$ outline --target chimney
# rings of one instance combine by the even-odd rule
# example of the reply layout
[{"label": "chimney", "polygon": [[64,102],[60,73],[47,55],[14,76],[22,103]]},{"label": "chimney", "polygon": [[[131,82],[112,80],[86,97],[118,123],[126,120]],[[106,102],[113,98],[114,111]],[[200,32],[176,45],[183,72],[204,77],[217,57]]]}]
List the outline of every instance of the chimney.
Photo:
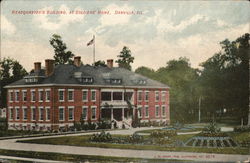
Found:
[{"label": "chimney", "polygon": [[35,62],[34,65],[34,72],[39,72],[41,69],[41,62]]},{"label": "chimney", "polygon": [[81,57],[80,56],[76,56],[75,58],[74,56],[74,65],[78,67],[82,66],[81,65]]},{"label": "chimney", "polygon": [[107,61],[107,65],[109,68],[113,68],[113,59],[108,59]]},{"label": "chimney", "polygon": [[46,77],[50,76],[50,74],[51,76],[54,70],[54,60],[50,59],[46,59],[45,62],[45,73]]}]

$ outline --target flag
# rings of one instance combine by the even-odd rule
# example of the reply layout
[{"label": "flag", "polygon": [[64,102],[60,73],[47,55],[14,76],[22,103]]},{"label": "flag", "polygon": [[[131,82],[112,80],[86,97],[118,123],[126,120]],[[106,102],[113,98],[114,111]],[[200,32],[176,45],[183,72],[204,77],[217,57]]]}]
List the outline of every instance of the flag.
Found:
[{"label": "flag", "polygon": [[88,46],[92,45],[94,42],[94,38],[88,42],[87,45]]}]

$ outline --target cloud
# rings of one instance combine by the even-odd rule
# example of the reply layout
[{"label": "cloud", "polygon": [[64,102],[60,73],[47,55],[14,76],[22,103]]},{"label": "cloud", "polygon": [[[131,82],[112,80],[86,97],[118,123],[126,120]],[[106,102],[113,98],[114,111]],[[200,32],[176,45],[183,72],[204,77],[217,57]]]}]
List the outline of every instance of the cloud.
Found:
[{"label": "cloud", "polygon": [[[70,10],[67,6],[63,4],[59,7],[58,11],[65,11],[66,13],[67,14],[53,15],[42,14],[40,15],[34,15],[34,16],[33,20],[35,24],[38,24],[40,28],[48,30],[57,30],[64,26],[66,26],[70,24],[71,23],[79,22],[83,21],[84,17],[84,15],[80,14],[79,15],[73,14],[69,14]],[[46,11],[55,11],[53,7],[46,7],[39,10]],[[77,7],[73,10],[82,10],[78,7]],[[53,18],[55,18],[55,20],[50,20]]]},{"label": "cloud", "polygon": [[43,67],[44,65],[44,60],[53,58],[54,53],[52,48],[47,47],[49,46],[44,46],[38,43],[33,42],[13,41],[2,41],[1,44],[2,44],[1,49],[1,53],[3,58],[6,57],[14,58],[15,59],[21,63],[25,68],[28,72],[29,71],[32,69],[33,69],[33,63],[36,62],[42,62]]},{"label": "cloud", "polygon": [[10,35],[15,33],[16,31],[16,27],[3,15],[1,15],[1,31],[5,32],[5,33]]}]

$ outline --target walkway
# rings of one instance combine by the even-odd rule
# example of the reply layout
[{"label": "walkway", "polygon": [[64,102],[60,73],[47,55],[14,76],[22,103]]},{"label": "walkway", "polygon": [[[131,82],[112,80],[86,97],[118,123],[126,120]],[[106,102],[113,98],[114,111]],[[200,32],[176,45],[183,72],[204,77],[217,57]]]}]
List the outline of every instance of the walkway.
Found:
[{"label": "walkway", "polygon": [[[52,152],[64,154],[90,155],[101,156],[127,157],[134,158],[158,159],[166,159],[189,160],[198,161],[225,162],[229,162],[244,161],[250,158],[250,155],[240,155],[218,154],[199,153],[187,152],[172,152],[164,151],[142,150],[116,149],[107,148],[87,147],[80,147],[61,145],[56,145],[36,144],[22,143],[18,143],[15,141],[21,139],[10,139],[8,140],[0,140],[0,149],[17,150],[29,151],[46,152]],[[151,128],[139,128],[135,129],[125,130],[120,130],[110,131],[111,134],[131,134],[137,131],[147,129],[153,129]],[[66,135],[58,135],[56,136],[45,136],[48,137],[60,137]],[[74,135],[80,135],[93,134],[91,133],[83,133],[79,134]],[[35,138],[25,138],[21,140],[28,139],[38,139],[37,137]],[[73,136],[72,134],[66,136]]]},{"label": "walkway", "polygon": [[0,155],[0,162],[2,163],[6,162],[5,161],[7,162],[5,163],[10,162],[5,160],[14,160],[27,161],[39,163],[39,162],[46,163],[44,162],[49,163],[59,163],[62,161],[55,161],[42,159],[28,158],[17,157],[9,156],[4,156]]}]

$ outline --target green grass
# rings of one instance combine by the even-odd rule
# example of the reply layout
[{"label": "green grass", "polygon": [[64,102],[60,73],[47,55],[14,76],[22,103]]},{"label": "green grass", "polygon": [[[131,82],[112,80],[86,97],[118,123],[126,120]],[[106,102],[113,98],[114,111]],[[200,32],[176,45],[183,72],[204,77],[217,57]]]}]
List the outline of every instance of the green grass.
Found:
[{"label": "green grass", "polygon": [[15,136],[31,135],[34,134],[41,134],[45,132],[34,131],[22,130],[20,130],[16,131],[18,130],[0,130],[0,137]]},{"label": "green grass", "polygon": [[[147,130],[138,131],[135,133],[146,133],[150,134],[151,132],[158,131],[167,131],[169,130],[159,129],[151,129]],[[189,132],[202,131],[203,128],[192,128],[194,129],[183,130],[179,129],[181,130],[177,130],[177,132]]]},{"label": "green grass", "polygon": [[[62,154],[58,153],[40,152],[26,151],[8,150],[4,150],[0,149],[0,155],[11,156],[19,157],[32,158],[42,159],[51,160],[63,161],[78,162],[99,162],[103,163],[110,162],[108,163],[127,162],[131,162],[136,163],[136,162],[155,163],[159,163],[163,161],[159,159],[146,159],[136,158],[118,157],[98,156],[82,155]],[[173,160],[164,160],[164,162],[173,162]],[[181,162],[181,160],[179,161],[180,160],[176,161],[175,159],[175,162]],[[22,162],[18,160],[17,162]],[[27,161],[22,161],[25,162],[29,162]]]},{"label": "green grass", "polygon": [[[18,142],[32,143],[43,144],[64,145],[78,146],[95,147],[105,148],[126,149],[145,150],[149,150],[170,151],[177,151],[196,152],[214,153],[229,154],[250,154],[248,148],[243,148],[239,147],[229,148],[230,147],[224,148],[214,148],[192,147],[168,147],[156,145],[152,145],[130,144],[125,144],[103,143],[94,143],[89,141],[90,135],[87,135],[83,136],[71,136],[56,138],[37,139],[35,140],[26,140],[20,141]],[[187,135],[178,135],[172,138],[174,140],[180,140],[185,142],[187,140],[193,136],[194,136],[194,134],[191,134]],[[242,134],[242,133],[239,135],[235,134],[235,138],[237,142],[238,140],[236,139],[244,139],[247,135],[246,133]],[[118,137],[122,137],[122,135],[113,135],[111,136]]]}]

